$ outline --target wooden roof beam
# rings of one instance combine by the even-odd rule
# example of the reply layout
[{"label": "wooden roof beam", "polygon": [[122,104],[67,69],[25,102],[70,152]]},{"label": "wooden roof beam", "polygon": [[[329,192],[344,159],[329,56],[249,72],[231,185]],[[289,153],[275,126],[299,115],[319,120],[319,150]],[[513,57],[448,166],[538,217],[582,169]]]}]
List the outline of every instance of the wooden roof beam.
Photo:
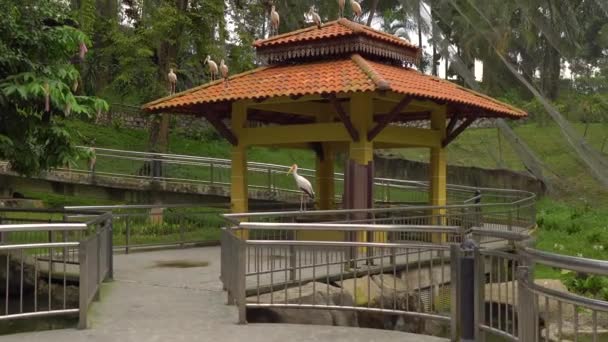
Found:
[{"label": "wooden roof beam", "polygon": [[344,110],[341,104],[334,95],[329,95],[329,99],[335,110],[338,116],[344,125],[346,129],[351,137],[352,141],[358,142],[360,138],[359,134],[353,125],[349,117]]},{"label": "wooden roof beam", "polygon": [[221,118],[217,115],[212,114],[205,116],[211,125],[228,141],[234,146],[238,146],[238,139],[234,134],[224,123]]},{"label": "wooden roof beam", "polygon": [[394,106],[390,113],[385,116],[379,121],[377,123],[372,129],[367,132],[367,137],[368,141],[372,141],[382,130],[398,116],[402,109],[403,109],[412,101],[412,97],[404,97],[398,104]]},{"label": "wooden roof beam", "polygon": [[454,113],[448,124],[447,128],[446,129],[446,135],[450,135],[454,128],[456,124],[459,119],[459,115],[458,113]]},{"label": "wooden roof beam", "polygon": [[444,140],[442,142],[442,147],[445,147],[451,142],[459,135],[477,119],[478,118],[472,117],[467,117],[459,126],[455,128],[450,132],[448,132],[448,134]]}]

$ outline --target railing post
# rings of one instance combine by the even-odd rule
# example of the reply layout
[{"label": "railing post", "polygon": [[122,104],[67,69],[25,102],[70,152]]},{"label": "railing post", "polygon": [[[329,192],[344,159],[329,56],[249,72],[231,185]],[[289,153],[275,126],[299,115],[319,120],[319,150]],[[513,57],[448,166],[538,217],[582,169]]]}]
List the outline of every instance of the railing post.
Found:
[{"label": "railing post", "polygon": [[81,242],[79,245],[79,318],[78,329],[86,329],[87,327],[88,296],[88,273],[89,271],[87,266],[88,262],[87,258],[86,242]]},{"label": "railing post", "polygon": [[[102,249],[101,236],[101,232],[99,229],[96,233],[95,231],[96,237],[96,251],[97,255],[96,260],[97,261],[96,265],[96,269],[97,277],[96,275],[97,291],[96,289],[94,300],[99,302],[100,298],[101,286],[102,280],[101,272],[102,274],[101,265]],[[104,224],[103,221],[102,224]]]},{"label": "railing post", "polygon": [[[481,326],[485,321],[485,260],[478,247],[476,247],[474,251],[475,274],[474,277],[474,289],[475,293],[474,300],[474,308],[475,310],[474,317],[475,341],[481,342],[485,342],[485,333],[481,328]],[[478,246],[480,244],[476,241]]]},{"label": "railing post", "polygon": [[[49,270],[51,273],[55,271],[54,266],[53,249],[49,249]],[[48,241],[49,243],[53,243],[53,233],[54,232],[50,231],[48,233]]]},{"label": "railing post", "polygon": [[534,294],[525,286],[524,281],[527,280],[529,281],[533,279],[530,269],[526,266],[521,266],[517,268],[518,290],[518,300],[517,313],[518,333],[519,341],[531,342],[536,341],[536,329],[535,325],[537,320],[536,315]]},{"label": "railing post", "polygon": [[180,222],[179,227],[180,244],[180,248],[184,248],[185,244],[184,243],[185,238],[184,237],[184,226],[183,222]]},{"label": "railing post", "polygon": [[126,229],[126,233],[125,231],[126,236],[125,241],[125,253],[128,254],[129,254],[130,234],[130,223],[129,225],[130,220],[129,217],[131,217],[127,215],[128,216],[125,216],[126,223],[125,221]]},{"label": "railing post", "polygon": [[267,171],[267,186],[269,195],[271,194],[272,190],[272,172],[271,168],[268,168]]},{"label": "railing post", "polygon": [[459,314],[460,308],[460,286],[459,281],[461,252],[459,244],[452,244],[450,247],[450,266],[451,272],[450,276],[451,292],[451,322],[450,320],[451,326],[450,330],[451,332],[451,341],[455,342],[459,340],[461,322]]},{"label": "railing post", "polygon": [[214,184],[214,164],[212,161],[209,165],[210,169],[210,184]]},{"label": "railing post", "polygon": [[247,324],[246,311],[246,254],[247,244],[246,240],[239,239],[237,243],[237,250],[236,285],[236,292],[235,296],[236,304],[238,308],[238,324]]},{"label": "railing post", "polygon": [[290,270],[289,279],[290,280],[292,281],[296,279],[297,262],[296,253],[296,249],[294,245],[290,245],[289,248],[289,254],[290,252],[289,261],[289,266]]},{"label": "railing post", "polygon": [[475,261],[473,255],[462,255],[460,262],[460,277],[459,284],[460,288],[459,295],[460,299],[459,304],[461,324],[461,329],[460,340],[464,342],[475,342],[475,285]]},{"label": "railing post", "polygon": [[113,216],[112,216],[108,219],[109,223],[109,226],[106,232],[108,236],[107,238],[108,242],[107,248],[108,262],[108,267],[109,267],[108,271],[107,280],[108,280],[112,281],[113,279],[114,263],[113,265]]}]

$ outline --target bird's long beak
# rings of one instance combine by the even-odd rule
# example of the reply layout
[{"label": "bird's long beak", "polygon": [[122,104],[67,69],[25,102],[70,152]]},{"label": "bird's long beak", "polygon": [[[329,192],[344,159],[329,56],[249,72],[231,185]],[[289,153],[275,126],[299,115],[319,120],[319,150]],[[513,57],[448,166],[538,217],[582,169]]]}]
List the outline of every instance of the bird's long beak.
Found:
[{"label": "bird's long beak", "polygon": [[288,175],[292,173],[294,168],[292,167],[294,166],[290,167],[289,171],[287,173]]}]

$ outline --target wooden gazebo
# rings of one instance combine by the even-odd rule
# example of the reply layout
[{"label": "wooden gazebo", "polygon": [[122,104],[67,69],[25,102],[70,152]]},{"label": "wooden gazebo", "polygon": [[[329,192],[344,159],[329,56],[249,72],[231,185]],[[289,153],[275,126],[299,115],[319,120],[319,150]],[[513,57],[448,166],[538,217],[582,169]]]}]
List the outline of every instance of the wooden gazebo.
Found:
[{"label": "wooden gazebo", "polygon": [[[246,149],[251,146],[273,146],[312,149],[317,153],[317,186],[318,208],[329,209],[334,205],[334,157],[337,152],[346,152],[348,156],[343,207],[355,209],[372,207],[373,149],[420,147],[430,148],[430,163],[431,205],[446,205],[446,146],[478,118],[501,118],[518,119],[528,115],[523,111],[445,80],[423,74],[409,67],[420,58],[420,50],[407,41],[344,19],[325,23],[320,29],[315,26],[254,42],[258,58],[267,65],[229,78],[228,82],[216,81],[146,104],[143,109],[151,113],[178,113],[205,117],[232,145],[231,205],[234,212],[248,211],[246,168]],[[414,121],[424,123],[416,127],[407,124]]]}]

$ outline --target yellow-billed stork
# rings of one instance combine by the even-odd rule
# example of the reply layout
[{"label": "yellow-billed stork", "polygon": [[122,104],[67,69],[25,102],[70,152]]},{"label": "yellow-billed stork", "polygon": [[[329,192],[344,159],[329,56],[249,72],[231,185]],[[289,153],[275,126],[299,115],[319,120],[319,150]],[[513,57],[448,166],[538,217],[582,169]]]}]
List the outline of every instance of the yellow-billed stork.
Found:
[{"label": "yellow-billed stork", "polygon": [[307,195],[310,199],[314,199],[315,197],[314,191],[311,183],[305,178],[297,173],[298,168],[297,164],[293,164],[289,170],[287,174],[293,174],[294,179],[298,187],[302,191],[301,195],[300,208],[301,211],[305,210],[304,195]]}]

